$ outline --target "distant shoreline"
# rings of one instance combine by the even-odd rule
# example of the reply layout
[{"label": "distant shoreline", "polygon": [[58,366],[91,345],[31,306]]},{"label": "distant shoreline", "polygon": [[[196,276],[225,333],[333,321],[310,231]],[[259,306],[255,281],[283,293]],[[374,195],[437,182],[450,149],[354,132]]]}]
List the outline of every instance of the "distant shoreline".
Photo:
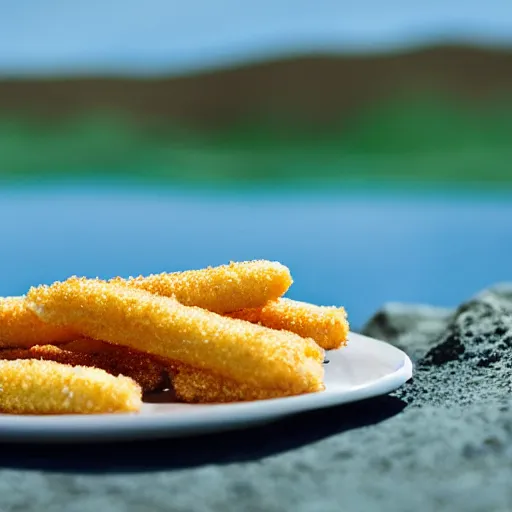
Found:
[{"label": "distant shoreline", "polygon": [[55,196],[78,197],[88,196],[101,197],[172,198],[184,200],[201,198],[220,201],[237,199],[265,201],[278,200],[284,202],[304,199],[311,202],[338,199],[349,201],[373,200],[406,203],[420,200],[426,203],[442,201],[455,205],[470,204],[510,205],[512,198],[512,183],[507,184],[475,183],[451,181],[444,182],[403,180],[393,181],[384,178],[371,182],[362,180],[340,181],[328,183],[312,179],[308,182],[287,184],[282,182],[275,183],[270,181],[253,184],[233,181],[229,182],[208,181],[203,183],[196,183],[179,180],[146,180],[140,176],[98,176],[95,180],[93,172],[89,177],[70,178],[59,176],[52,177],[39,176],[35,179],[3,178],[0,172],[0,198]]}]

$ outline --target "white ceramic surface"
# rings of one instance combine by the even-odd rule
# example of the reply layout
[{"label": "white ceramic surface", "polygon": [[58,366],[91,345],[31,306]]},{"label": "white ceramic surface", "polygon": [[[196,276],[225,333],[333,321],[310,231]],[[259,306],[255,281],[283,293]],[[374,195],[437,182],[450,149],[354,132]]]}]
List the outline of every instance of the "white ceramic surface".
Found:
[{"label": "white ceramic surface", "polygon": [[325,365],[326,377],[326,389],[322,392],[292,397],[252,402],[217,405],[194,405],[174,403],[145,403],[140,414],[80,415],[58,416],[26,416],[0,415],[0,441],[47,442],[105,441],[189,436],[204,433],[242,428],[270,422],[291,414],[352,402],[387,393],[399,387],[412,376],[412,363],[406,354],[389,344],[356,334],[351,332],[348,347],[327,353],[329,363]]}]

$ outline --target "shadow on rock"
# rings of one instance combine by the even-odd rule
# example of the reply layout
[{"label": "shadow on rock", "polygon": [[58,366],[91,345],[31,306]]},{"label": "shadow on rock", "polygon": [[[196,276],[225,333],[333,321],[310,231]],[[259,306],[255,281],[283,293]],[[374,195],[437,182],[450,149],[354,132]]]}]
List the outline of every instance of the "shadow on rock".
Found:
[{"label": "shadow on rock", "polygon": [[63,471],[89,473],[116,472],[138,472],[187,468],[210,464],[225,464],[252,461],[291,450],[348,430],[378,423],[399,413],[405,406],[405,402],[390,396],[383,396],[356,403],[294,416],[266,426],[231,432],[179,439],[111,443],[65,444],[0,444],[0,467],[18,469],[39,469],[47,471]]}]

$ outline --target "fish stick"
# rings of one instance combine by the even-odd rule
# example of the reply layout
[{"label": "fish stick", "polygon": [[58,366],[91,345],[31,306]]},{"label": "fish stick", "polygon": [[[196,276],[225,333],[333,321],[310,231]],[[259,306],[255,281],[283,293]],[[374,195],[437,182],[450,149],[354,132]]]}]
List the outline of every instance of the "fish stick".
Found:
[{"label": "fish stick", "polygon": [[[66,350],[88,354],[108,354],[105,361],[110,361],[111,357],[119,359],[124,363],[125,359],[132,360],[134,354],[147,359],[142,359],[148,367],[147,371],[134,373],[130,365],[128,370],[120,366],[117,372],[130,377],[140,384],[144,392],[148,392],[161,390],[168,385],[172,387],[178,400],[189,403],[213,403],[254,400],[279,397],[290,395],[281,389],[269,390],[251,387],[243,383],[239,383],[229,379],[223,379],[209,372],[163,359],[159,359],[159,364],[150,356],[124,347],[86,338],[82,338],[59,347],[62,351]],[[105,363],[102,367],[103,357],[100,363],[94,360],[94,366],[104,369],[109,373],[118,374],[112,371],[111,363]],[[26,352],[34,352],[33,348]],[[0,351],[0,359],[4,353]],[[83,365],[88,366],[84,361]],[[14,351],[9,351],[16,355]]]},{"label": "fish stick", "polygon": [[65,327],[56,326],[47,324],[40,320],[26,305],[24,297],[9,297],[7,298],[0,298],[0,348],[11,347],[29,348],[38,344],[57,344],[73,340],[78,335]]},{"label": "fish stick", "polygon": [[[33,359],[53,361],[74,366],[80,366],[100,368],[115,376],[122,375],[129,377],[139,384],[144,392],[149,392],[163,389],[168,382],[168,374],[164,366],[145,354],[123,347],[100,342],[94,340],[79,340],[59,347],[51,345],[35,346],[28,349],[8,349],[0,350],[0,360]],[[97,344],[92,351],[86,352],[80,349],[86,347],[88,341],[92,341]],[[81,342],[85,346],[80,347]]]},{"label": "fish stick", "polygon": [[0,361],[0,412],[15,414],[83,414],[133,412],[140,410],[142,402],[140,387],[131,379],[123,376],[115,377],[100,369],[66,365],[55,361],[27,360]]},{"label": "fish stick", "polygon": [[302,338],[294,333],[274,330],[247,322],[222,316],[197,307],[184,306],[174,299],[160,296],[125,286],[119,286],[99,281],[73,277],[62,283],[32,288],[27,295],[30,306],[44,321],[59,325],[68,325],[85,336],[125,346],[215,373],[220,376],[266,389],[280,389],[295,393],[313,392],[323,389],[323,366],[324,352],[313,340]]},{"label": "fish stick", "polygon": [[274,329],[291,331],[303,337],[314,339],[325,350],[336,349],[346,344],[349,330],[349,325],[344,308],[318,306],[285,298],[281,298],[276,301],[271,301],[261,308],[245,309],[228,314],[228,316],[259,324]]},{"label": "fish stick", "polygon": [[[123,351],[124,347],[89,338],[85,338],[78,338],[72,341],[59,346],[61,348],[73,352],[92,354],[101,353],[119,353],[119,349]],[[140,355],[143,353],[136,353]]]},{"label": "fish stick", "polygon": [[251,401],[268,399],[289,396],[297,394],[288,389],[267,389],[255,387],[243,382],[241,383],[228,378],[219,377],[210,372],[185,365],[177,365],[175,364],[170,366],[170,376],[172,388],[178,400],[187,403],[220,403],[244,401]]},{"label": "fish stick", "polygon": [[245,308],[260,307],[269,301],[279,298],[286,292],[293,282],[288,268],[279,263],[262,260],[232,263],[217,267],[173,273],[165,273],[128,279],[114,278],[110,282],[114,284],[124,284],[162,296],[173,297],[179,302],[187,306],[197,306],[220,314],[239,310]]},{"label": "fish stick", "polygon": [[114,375],[123,375],[131,378],[141,386],[143,392],[152,392],[161,390],[168,385],[169,381],[167,362],[140,351],[117,345],[112,344],[97,340],[84,338],[80,338],[59,347],[63,351],[68,351],[76,357],[84,358],[84,362],[75,364],[98,367]]}]

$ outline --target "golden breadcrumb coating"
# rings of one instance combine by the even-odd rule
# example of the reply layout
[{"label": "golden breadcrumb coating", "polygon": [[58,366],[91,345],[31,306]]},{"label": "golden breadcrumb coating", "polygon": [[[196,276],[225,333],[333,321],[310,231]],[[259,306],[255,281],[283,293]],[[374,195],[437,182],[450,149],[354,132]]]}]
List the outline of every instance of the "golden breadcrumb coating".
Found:
[{"label": "golden breadcrumb coating", "polygon": [[349,330],[349,325],[344,308],[318,306],[284,298],[272,301],[261,308],[244,309],[227,315],[274,329],[291,331],[303,337],[314,339],[325,350],[336,349],[346,344]]},{"label": "golden breadcrumb coating", "polygon": [[217,376],[210,372],[198,369],[185,365],[174,364],[170,366],[170,377],[173,389],[178,400],[187,403],[224,403],[229,402],[261,400],[289,396],[296,394],[289,389],[267,389],[255,387],[243,382],[238,382],[231,379]]},{"label": "golden breadcrumb coating", "polygon": [[72,340],[77,337],[77,334],[64,327],[49,325],[40,320],[26,305],[24,297],[9,297],[7,298],[0,298],[0,348],[7,347],[13,347],[28,348],[34,345],[51,343],[56,344]]},{"label": "golden breadcrumb coating", "polygon": [[285,293],[293,282],[288,268],[277,262],[259,260],[246,262],[233,262],[227,265],[204,269],[137,277],[126,280],[117,277],[109,282],[116,284],[126,284],[155,294],[174,298],[184,305],[200,307],[216,313],[222,313],[234,311],[245,308],[260,307],[270,300],[277,299]]},{"label": "golden breadcrumb coating", "polygon": [[31,360],[0,361],[0,412],[19,414],[87,414],[129,412],[139,411],[142,403],[140,387],[131,379],[123,376],[115,377],[100,369],[79,366],[75,367],[51,361]]},{"label": "golden breadcrumb coating", "polygon": [[74,277],[64,282],[30,289],[27,298],[31,308],[45,321],[59,325],[69,325],[85,336],[125,346],[196,367],[236,381],[257,387],[287,390],[291,393],[313,392],[322,389],[324,352],[313,340],[303,338],[290,332],[274,330],[247,322],[222,316],[197,307],[185,306],[173,299],[159,296],[127,286],[119,286],[95,280]]},{"label": "golden breadcrumb coating", "polygon": [[28,349],[8,349],[0,350],[0,360],[32,359],[47,360],[74,366],[82,366],[99,368],[115,376],[122,375],[129,377],[139,384],[144,392],[148,392],[162,389],[168,381],[168,374],[164,367],[150,356],[128,348],[100,342],[101,346],[92,347],[91,351],[76,350],[80,343],[86,344],[90,341],[97,344],[96,340],[80,340],[58,347],[51,345],[35,346]]}]

